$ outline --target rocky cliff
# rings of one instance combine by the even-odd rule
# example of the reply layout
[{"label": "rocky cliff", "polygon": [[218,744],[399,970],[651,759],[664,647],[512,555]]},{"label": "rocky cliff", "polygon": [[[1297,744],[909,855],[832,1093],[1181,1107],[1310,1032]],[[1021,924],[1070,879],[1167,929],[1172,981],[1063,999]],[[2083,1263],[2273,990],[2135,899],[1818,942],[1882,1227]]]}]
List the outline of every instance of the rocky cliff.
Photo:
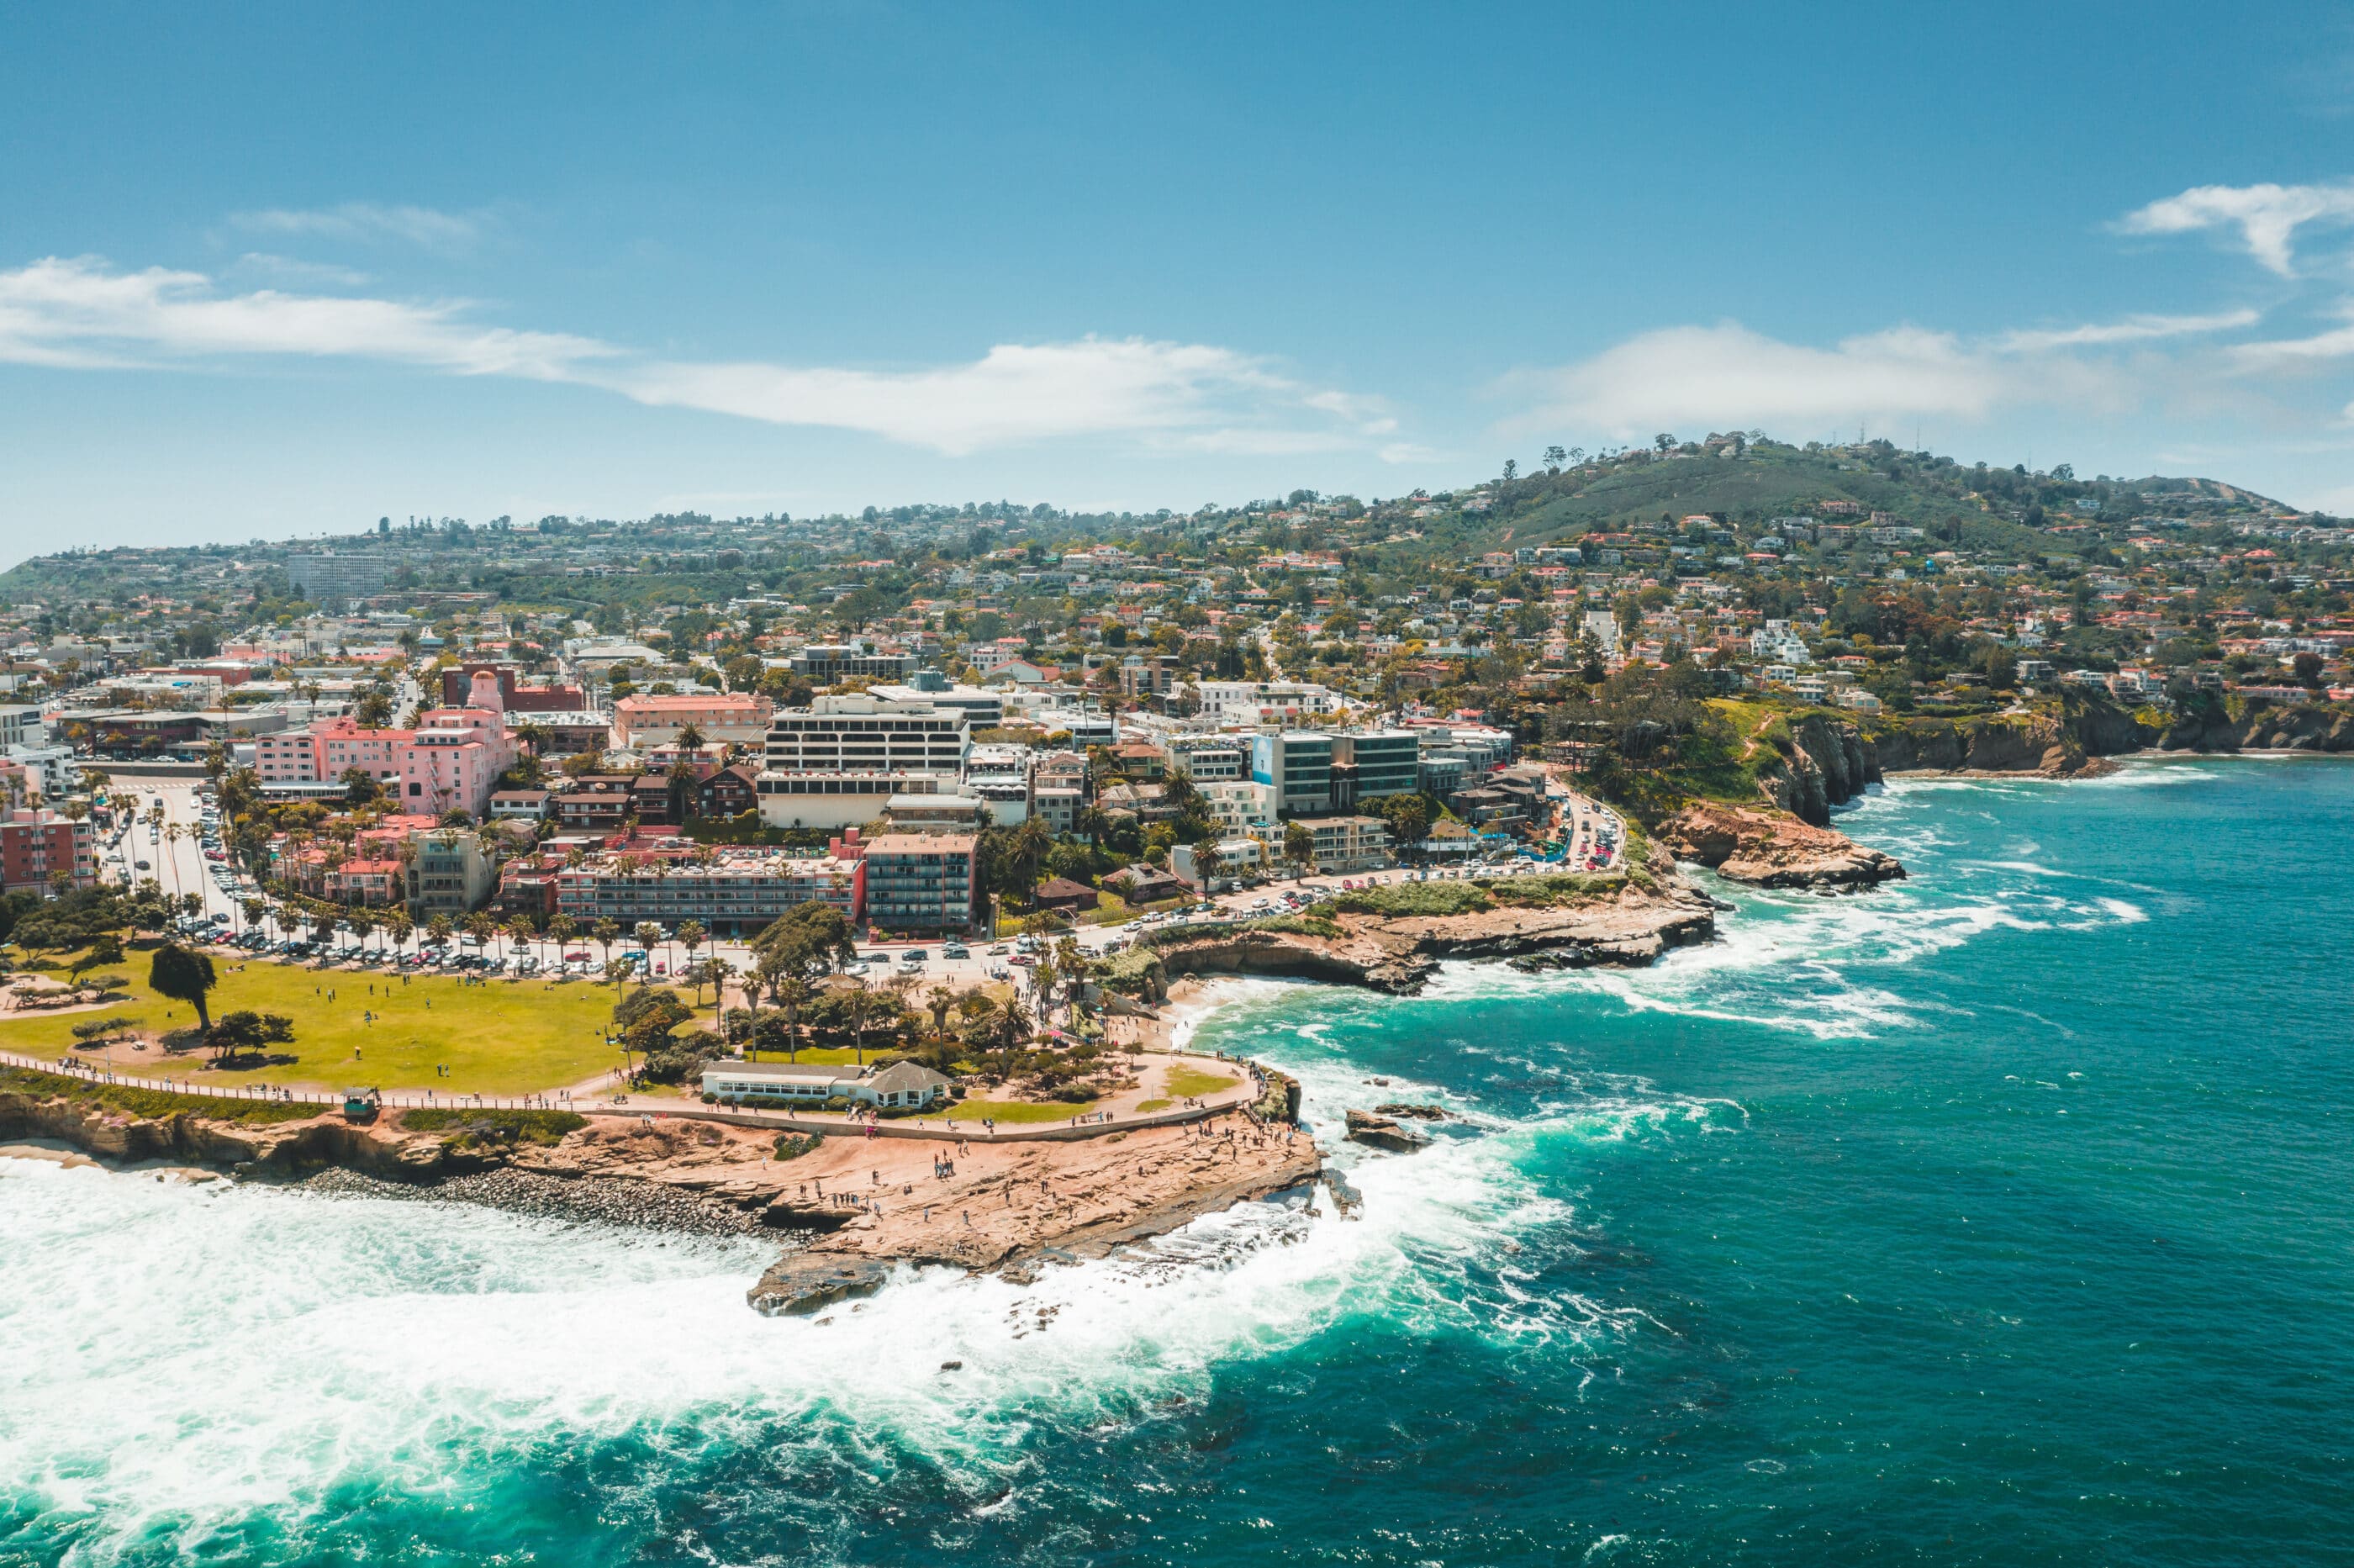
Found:
[{"label": "rocky cliff", "polygon": [[2245,707],[2235,718],[2226,705],[2217,703],[2198,712],[2179,714],[2157,738],[2154,744],[2167,751],[2229,752],[2253,749],[2339,753],[2354,751],[2354,712],[2343,705],[2306,705],[2281,706],[2262,704]]},{"label": "rocky cliff", "polygon": [[1837,831],[1807,823],[1786,812],[1699,802],[1687,806],[1662,823],[1657,833],[1658,842],[1681,858],[1712,867],[1729,879],[1766,887],[1865,887],[1906,875],[1902,864],[1882,852],[1860,846]]},{"label": "rocky cliff", "polygon": [[1760,792],[1775,806],[1816,827],[1828,825],[1829,807],[1861,795],[1866,785],[1882,778],[1881,759],[1855,725],[1810,713],[1789,725],[1789,748],[1781,752],[1778,765],[1770,766],[1759,773]]},{"label": "rocky cliff", "polygon": [[[1334,912],[1327,918],[1292,922],[1287,928],[1226,927],[1162,941],[1157,950],[1167,974],[1255,974],[1359,985],[1400,995],[1417,992],[1445,959],[1546,959],[1552,967],[1646,966],[1670,948],[1706,940],[1714,931],[1715,906],[1670,872],[1653,870],[1639,882],[1630,878],[1555,906],[1498,902],[1493,906],[1440,915]],[[1512,883],[1499,884],[1500,898],[1512,895]]]}]

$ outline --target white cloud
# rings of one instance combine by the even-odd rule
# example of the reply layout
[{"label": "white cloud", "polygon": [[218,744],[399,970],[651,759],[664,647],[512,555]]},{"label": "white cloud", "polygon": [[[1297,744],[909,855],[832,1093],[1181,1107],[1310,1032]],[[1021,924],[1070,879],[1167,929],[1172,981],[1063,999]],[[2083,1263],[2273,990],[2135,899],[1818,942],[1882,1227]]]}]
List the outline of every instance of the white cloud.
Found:
[{"label": "white cloud", "polygon": [[2331,184],[2287,185],[2267,183],[2245,186],[2210,185],[2195,187],[2148,205],[2125,217],[2118,225],[2125,232],[2141,234],[2179,234],[2221,228],[2237,229],[2247,250],[2264,268],[2283,277],[2295,276],[2292,244],[2297,230],[2307,224],[2344,225],[2354,221],[2354,181]]},{"label": "white cloud", "polygon": [[352,268],[308,261],[268,252],[247,252],[239,257],[232,269],[239,273],[268,278],[273,281],[306,288],[358,288],[372,281],[369,275]]},{"label": "white cloud", "polygon": [[267,209],[234,214],[229,222],[250,232],[373,243],[391,238],[435,251],[459,251],[473,244],[482,235],[482,220],[477,217],[452,214],[416,206],[352,202],[316,209]]},{"label": "white cloud", "polygon": [[2336,313],[2349,323],[2303,338],[2256,342],[2235,345],[2230,352],[2235,367],[2244,372],[2284,371],[2324,364],[2354,355],[2354,300],[2340,303]]},{"label": "white cloud", "polygon": [[212,363],[240,356],[339,357],[596,387],[651,406],[689,408],[773,423],[861,431],[954,455],[1039,440],[1119,434],[1166,450],[1272,454],[1366,447],[1395,431],[1395,421],[1373,399],[1297,383],[1258,358],[1218,346],[1093,336],[1061,344],[997,345],[973,362],[909,370],[795,366],[757,362],[652,361],[595,338],[477,325],[463,301],[415,302],[265,290],[226,295],[205,274],[156,269],[123,273],[92,259],[48,259],[0,275],[0,360],[66,368]]},{"label": "white cloud", "polygon": [[1979,339],[1906,325],[1846,338],[1826,348],[1782,342],[1731,322],[1645,332],[1576,365],[1508,376],[1500,390],[1532,402],[1531,413],[1505,422],[1508,432],[1585,428],[1625,440],[1691,426],[1819,429],[1928,418],[1980,421],[2014,408],[2047,407],[2117,411],[2156,397],[2196,402],[2198,378],[2182,374],[2183,361],[2145,345],[2253,325],[2261,313],[2234,310],[2202,315],[2143,315],[2065,328],[2016,330]]},{"label": "white cloud", "polygon": [[426,366],[465,375],[500,375],[550,380],[574,379],[581,364],[616,352],[588,338],[473,326],[460,320],[461,302],[413,304],[372,299],[295,294],[269,290],[225,297],[204,274],[155,268],[131,273],[113,271],[92,259],[52,259],[0,274],[0,359],[58,366],[110,366],[240,355],[359,357]]},{"label": "white cloud", "polygon": [[1626,440],[1694,422],[1744,427],[1760,424],[1817,429],[1865,418],[1932,415],[1979,418],[2019,388],[2014,373],[1993,354],[1966,348],[1955,336],[1906,326],[1848,339],[1827,350],[1783,343],[1729,322],[1711,327],[1683,326],[1644,333],[1577,365],[1512,379],[1543,388],[1543,404],[1527,423],[1601,429]]},{"label": "white cloud", "polygon": [[2102,345],[2217,332],[2254,324],[2263,313],[2251,308],[2202,315],[2137,314],[2119,322],[2052,330],[2018,330],[2007,334],[1999,341],[2006,352],[2034,352],[2065,347]]}]

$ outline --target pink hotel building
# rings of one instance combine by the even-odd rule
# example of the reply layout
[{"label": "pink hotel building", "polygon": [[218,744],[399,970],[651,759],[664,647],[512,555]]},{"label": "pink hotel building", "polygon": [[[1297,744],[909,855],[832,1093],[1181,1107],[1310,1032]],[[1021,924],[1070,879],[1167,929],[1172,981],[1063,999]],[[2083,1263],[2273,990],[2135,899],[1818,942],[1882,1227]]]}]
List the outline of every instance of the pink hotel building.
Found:
[{"label": "pink hotel building", "polygon": [[384,784],[402,811],[437,816],[455,808],[482,818],[497,778],[515,762],[519,750],[496,710],[471,707],[428,710],[416,729],[364,729],[348,716],[322,721],[305,730],[256,736],[256,768],[262,782],[336,782],[352,768],[362,768]]}]

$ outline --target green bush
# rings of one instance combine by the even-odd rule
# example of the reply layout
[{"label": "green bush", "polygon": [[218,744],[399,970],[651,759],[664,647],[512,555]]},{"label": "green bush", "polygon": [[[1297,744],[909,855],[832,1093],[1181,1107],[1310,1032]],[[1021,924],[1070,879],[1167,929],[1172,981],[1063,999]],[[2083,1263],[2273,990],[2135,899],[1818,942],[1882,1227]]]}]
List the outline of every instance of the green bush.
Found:
[{"label": "green bush", "polygon": [[774,1143],[774,1158],[779,1162],[788,1161],[814,1151],[822,1147],[823,1140],[822,1134],[811,1133],[800,1135],[786,1133],[779,1135]]},{"label": "green bush", "polygon": [[83,1106],[142,1118],[163,1118],[181,1114],[251,1126],[307,1119],[324,1114],[320,1105],[281,1101],[247,1101],[90,1082],[77,1076],[0,1066],[0,1091],[17,1092],[47,1098],[63,1098]]},{"label": "green bush", "polygon": [[473,1109],[454,1107],[409,1109],[401,1113],[401,1124],[405,1129],[419,1131],[453,1130],[482,1141],[521,1141],[542,1145],[556,1145],[567,1134],[587,1126],[585,1118],[568,1111],[543,1109]]},{"label": "green bush", "polygon": [[1385,916],[1441,916],[1485,911],[1496,906],[1479,884],[1447,880],[1422,882],[1411,881],[1342,892],[1327,903],[1334,911]]}]

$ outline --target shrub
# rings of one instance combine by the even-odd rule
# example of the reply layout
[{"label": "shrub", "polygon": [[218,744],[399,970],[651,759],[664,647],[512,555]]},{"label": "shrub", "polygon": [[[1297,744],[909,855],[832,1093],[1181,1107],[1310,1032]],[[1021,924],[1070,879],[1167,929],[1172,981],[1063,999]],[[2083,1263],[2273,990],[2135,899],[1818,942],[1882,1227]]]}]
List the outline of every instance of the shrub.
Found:
[{"label": "shrub", "polygon": [[402,1128],[418,1131],[453,1130],[472,1141],[520,1141],[541,1145],[556,1145],[567,1134],[587,1126],[585,1118],[568,1111],[544,1109],[470,1109],[462,1107],[428,1107],[401,1112]]},{"label": "shrub", "polygon": [[163,1118],[181,1114],[247,1125],[266,1125],[310,1118],[324,1114],[318,1105],[276,1101],[246,1101],[87,1082],[78,1076],[0,1066],[0,1089],[48,1098],[61,1098],[87,1107],[142,1118]]},{"label": "shrub", "polygon": [[1448,880],[1397,883],[1341,893],[1329,901],[1328,906],[1336,911],[1385,916],[1441,916],[1484,911],[1494,907],[1494,902],[1479,884]]},{"label": "shrub", "polygon": [[779,1135],[774,1143],[774,1158],[779,1162],[788,1161],[814,1151],[822,1146],[822,1135],[815,1133],[799,1135],[786,1133]]}]

